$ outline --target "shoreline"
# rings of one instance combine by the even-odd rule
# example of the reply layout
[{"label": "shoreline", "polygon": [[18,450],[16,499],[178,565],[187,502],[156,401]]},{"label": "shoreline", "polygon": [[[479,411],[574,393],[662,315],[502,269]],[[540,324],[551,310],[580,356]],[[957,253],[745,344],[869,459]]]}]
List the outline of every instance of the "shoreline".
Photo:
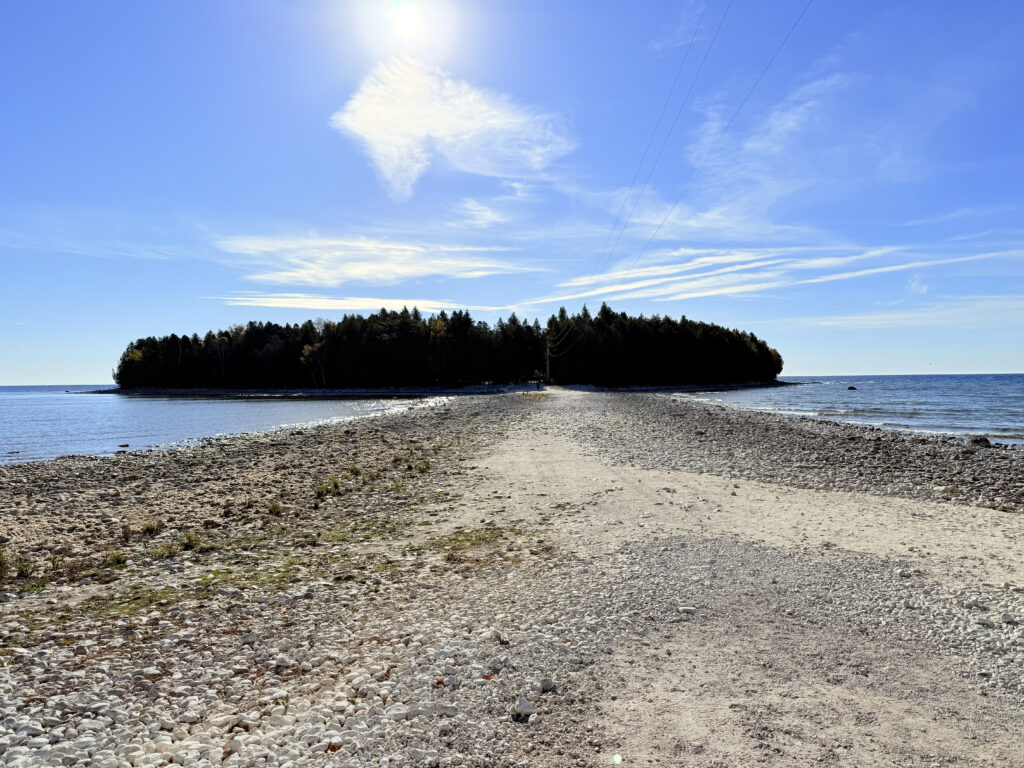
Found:
[{"label": "shoreline", "polygon": [[0,467],[0,525],[7,554],[27,557],[39,570],[0,589],[0,765],[202,766],[387,764],[430,767],[545,768],[605,766],[619,753],[630,764],[753,764],[769,752],[800,768],[838,759],[857,765],[887,765],[897,753],[908,763],[1014,766],[1024,731],[1024,654],[1024,609],[1024,491],[1022,454],[636,393],[553,390],[455,398],[433,407],[307,428],[222,438],[185,449]]},{"label": "shoreline", "polygon": [[[335,389],[321,388],[301,389],[177,388],[142,387],[130,389],[110,388],[81,391],[73,394],[109,394],[130,397],[232,398],[273,399],[277,398],[314,399],[379,399],[446,396],[444,397],[496,395],[525,391],[542,391],[551,386],[562,386],[535,382],[517,384],[482,384],[459,387],[425,386]],[[770,387],[797,386],[802,382],[756,382],[608,387],[593,385],[565,385],[561,388],[585,391],[628,392],[708,392]]]},{"label": "shoreline", "polygon": [[[761,413],[786,418],[805,420],[870,431],[880,431],[913,437],[972,444],[972,438],[984,437],[990,441],[990,447],[1014,450],[1024,450],[1024,438],[1008,438],[989,432],[982,431],[919,429],[906,425],[889,425],[839,418],[835,416],[813,412],[800,412],[778,408],[761,407],[731,402],[716,402],[695,400],[706,405],[751,413]],[[802,385],[811,382],[786,382],[792,385]],[[696,392],[684,392],[681,394],[696,394],[709,389]],[[672,392],[654,392],[667,396]]]},{"label": "shoreline", "polygon": [[274,389],[196,388],[166,388],[144,387],[129,389],[112,388],[83,391],[74,394],[108,394],[126,397],[149,397],[223,399],[393,399],[437,397],[474,396],[489,394],[501,394],[535,389],[533,384],[488,385],[484,384],[453,388],[439,387],[406,387],[351,389],[298,388]]}]

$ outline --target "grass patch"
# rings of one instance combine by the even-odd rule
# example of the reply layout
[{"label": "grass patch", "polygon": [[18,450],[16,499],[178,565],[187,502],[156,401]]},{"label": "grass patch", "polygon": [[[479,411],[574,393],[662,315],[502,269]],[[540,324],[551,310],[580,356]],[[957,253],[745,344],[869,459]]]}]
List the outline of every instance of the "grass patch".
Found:
[{"label": "grass patch", "polygon": [[314,506],[318,506],[330,496],[340,496],[342,492],[342,488],[339,477],[331,474],[328,481],[317,486],[314,490],[315,499]]},{"label": "grass patch", "polygon": [[166,559],[176,556],[180,551],[180,547],[178,543],[173,541],[168,541],[147,550],[147,554],[154,559]]},{"label": "grass patch", "polygon": [[445,560],[449,562],[477,566],[487,565],[504,556],[495,551],[499,544],[509,540],[511,536],[523,533],[516,529],[504,529],[496,527],[487,527],[478,529],[459,530],[447,535],[431,540],[423,547],[416,547],[413,551],[421,551],[426,548],[445,553]]},{"label": "grass patch", "polygon": [[518,529],[504,529],[496,527],[485,528],[455,531],[451,534],[433,540],[430,545],[435,548],[459,552],[490,545],[508,539],[510,534],[519,534]]},{"label": "grass patch", "polygon": [[240,589],[251,588],[274,591],[287,588],[291,585],[302,580],[302,576],[295,567],[302,558],[287,558],[283,561],[265,568],[248,567],[240,570],[228,569],[216,569],[200,576],[200,584],[211,589],[223,586],[235,587]]},{"label": "grass patch", "polygon": [[128,561],[127,555],[121,551],[115,548],[108,551],[101,566],[114,569],[121,569],[125,567]]},{"label": "grass patch", "polygon": [[114,595],[97,596],[84,601],[80,607],[82,612],[94,618],[113,618],[137,615],[150,610],[157,605],[164,602],[171,603],[178,602],[184,594],[181,590],[171,587],[154,588],[143,585],[134,585],[125,592]]},{"label": "grass patch", "polygon": [[165,523],[160,520],[148,520],[140,529],[142,534],[151,538],[156,536],[163,531],[165,527]]},{"label": "grass patch", "polygon": [[34,577],[38,571],[38,565],[32,560],[26,556],[18,555],[13,558],[12,562],[16,576],[20,579],[28,579]]},{"label": "grass patch", "polygon": [[545,392],[520,392],[520,396],[525,398],[529,400],[538,401],[548,398],[549,394]]},{"label": "grass patch", "polygon": [[175,556],[183,551],[194,551],[200,553],[217,549],[216,545],[203,539],[200,535],[194,532],[189,532],[184,534],[176,540],[164,542],[157,546],[149,549],[145,552],[154,559],[167,559]]},{"label": "grass patch", "polygon": [[285,510],[282,504],[274,499],[267,504],[267,510],[270,515],[277,517],[283,516]]}]

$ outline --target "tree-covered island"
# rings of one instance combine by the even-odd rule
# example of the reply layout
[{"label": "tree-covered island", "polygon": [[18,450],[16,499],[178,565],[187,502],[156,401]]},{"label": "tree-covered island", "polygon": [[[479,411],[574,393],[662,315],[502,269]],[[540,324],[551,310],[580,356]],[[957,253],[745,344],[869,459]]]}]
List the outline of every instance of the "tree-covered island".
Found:
[{"label": "tree-covered island", "polygon": [[418,310],[382,311],[368,316],[345,315],[338,321],[320,320],[291,325],[256,322],[205,335],[149,337],[130,342],[112,375],[120,388],[196,389],[370,388],[424,386],[452,387],[485,383],[512,383],[541,379],[554,383],[611,386],[770,382],[782,371],[782,356],[753,334],[684,318],[629,316],[603,305],[595,316],[586,309],[571,317],[563,308],[544,325],[520,321],[514,313],[492,325],[472,319],[467,310],[424,317]]}]

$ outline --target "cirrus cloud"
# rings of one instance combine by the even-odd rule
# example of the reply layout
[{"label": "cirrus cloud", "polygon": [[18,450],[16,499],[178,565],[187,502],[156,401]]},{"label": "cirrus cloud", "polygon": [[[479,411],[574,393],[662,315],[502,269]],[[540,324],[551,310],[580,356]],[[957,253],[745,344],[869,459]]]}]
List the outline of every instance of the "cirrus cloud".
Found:
[{"label": "cirrus cloud", "polygon": [[430,276],[462,278],[478,278],[490,275],[534,271],[535,267],[498,258],[488,254],[509,250],[505,248],[431,243],[402,242],[368,237],[276,236],[239,236],[221,239],[216,245],[222,252],[238,256],[251,271],[245,278],[258,282],[292,285],[336,286],[353,281],[378,284],[391,284],[411,279]]},{"label": "cirrus cloud", "polygon": [[459,309],[482,310],[494,310],[499,308],[482,306],[470,306],[446,300],[416,298],[329,296],[321,294],[291,293],[242,293],[231,296],[215,296],[206,298],[217,299],[229,306],[337,311],[372,312],[382,309],[396,311],[406,308],[415,308],[426,313],[438,313],[442,311]]}]

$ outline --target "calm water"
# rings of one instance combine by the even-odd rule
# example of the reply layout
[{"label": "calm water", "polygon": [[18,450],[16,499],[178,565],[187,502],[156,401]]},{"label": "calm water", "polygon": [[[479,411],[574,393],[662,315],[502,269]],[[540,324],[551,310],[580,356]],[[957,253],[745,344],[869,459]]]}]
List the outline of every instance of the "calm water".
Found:
[{"label": "calm water", "polygon": [[80,394],[99,386],[73,386],[0,387],[0,464],[45,459],[68,454],[112,454],[125,442],[133,449],[170,445],[197,438],[267,430],[277,427],[345,419],[412,407],[427,401],[364,399],[328,400],[294,399],[121,397],[116,395]]},{"label": "calm water", "polygon": [[[347,399],[343,400],[220,398],[145,398],[81,394],[98,386],[42,386],[38,387],[0,387],[0,464],[45,459],[68,454],[110,455],[126,442],[133,449],[173,445],[199,438],[273,429],[277,427],[346,419],[413,407],[429,400]],[[828,418],[917,432],[985,435],[1001,442],[1024,444],[1024,375],[917,376],[785,377],[786,381],[803,382],[798,386],[687,394],[705,400],[788,413]]]},{"label": "calm water", "polygon": [[689,395],[705,400],[802,415],[807,415],[922,433],[979,434],[1001,442],[1024,443],[1024,374],[992,375],[849,376],[845,377],[783,377],[783,381],[802,382],[800,386],[752,389]]}]

